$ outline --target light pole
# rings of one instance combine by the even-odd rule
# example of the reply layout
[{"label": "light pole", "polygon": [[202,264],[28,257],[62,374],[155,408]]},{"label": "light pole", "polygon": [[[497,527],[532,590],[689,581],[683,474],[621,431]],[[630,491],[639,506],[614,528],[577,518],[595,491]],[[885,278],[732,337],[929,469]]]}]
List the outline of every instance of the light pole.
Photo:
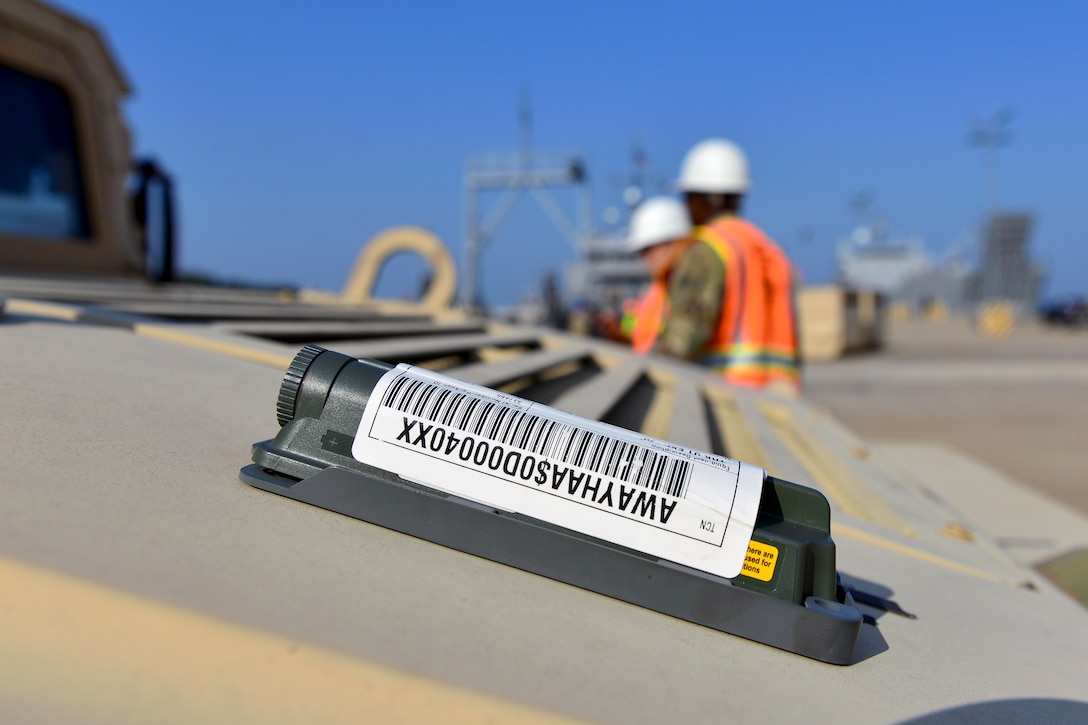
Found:
[{"label": "light pole", "polygon": [[1008,127],[1015,113],[1011,107],[1004,107],[996,112],[988,119],[975,121],[968,137],[968,143],[973,146],[981,147],[984,151],[985,202],[989,212],[994,213],[999,203],[997,157],[998,148],[1011,144],[1012,137]]}]

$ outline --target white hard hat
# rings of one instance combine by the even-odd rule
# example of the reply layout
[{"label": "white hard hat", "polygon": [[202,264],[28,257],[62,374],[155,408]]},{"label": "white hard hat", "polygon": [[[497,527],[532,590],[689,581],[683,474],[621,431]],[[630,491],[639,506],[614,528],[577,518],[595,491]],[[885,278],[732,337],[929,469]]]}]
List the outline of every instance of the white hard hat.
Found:
[{"label": "white hard hat", "polygon": [[745,193],[750,185],[747,161],[742,151],[732,142],[722,139],[708,139],[697,144],[688,152],[683,161],[679,181],[680,189],[686,192],[721,193]]},{"label": "white hard hat", "polygon": [[684,238],[690,233],[692,226],[687,209],[680,201],[672,197],[661,196],[648,199],[636,208],[631,216],[627,243],[632,251],[639,251],[658,244]]}]

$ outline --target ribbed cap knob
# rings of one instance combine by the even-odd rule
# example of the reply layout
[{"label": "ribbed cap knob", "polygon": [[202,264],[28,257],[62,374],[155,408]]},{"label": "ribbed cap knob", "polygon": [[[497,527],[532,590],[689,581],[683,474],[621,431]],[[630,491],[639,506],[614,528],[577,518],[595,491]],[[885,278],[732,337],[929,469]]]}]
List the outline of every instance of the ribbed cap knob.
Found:
[{"label": "ribbed cap knob", "polygon": [[277,401],[277,417],[281,427],[293,420],[295,415],[297,398],[303,378],[312,362],[321,354],[327,351],[323,347],[312,345],[306,345],[296,355],[287,370],[282,381]]}]

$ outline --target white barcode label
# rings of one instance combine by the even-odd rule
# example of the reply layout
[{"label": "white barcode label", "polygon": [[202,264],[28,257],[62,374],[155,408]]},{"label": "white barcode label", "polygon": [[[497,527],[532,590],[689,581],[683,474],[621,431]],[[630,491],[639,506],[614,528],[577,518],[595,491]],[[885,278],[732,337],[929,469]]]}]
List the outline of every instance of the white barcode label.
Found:
[{"label": "white barcode label", "polygon": [[355,458],[424,485],[506,511],[522,514],[730,579],[740,573],[756,517],[765,473],[762,468],[645,436],[404,364],[385,374],[376,385],[365,408],[352,449]]}]

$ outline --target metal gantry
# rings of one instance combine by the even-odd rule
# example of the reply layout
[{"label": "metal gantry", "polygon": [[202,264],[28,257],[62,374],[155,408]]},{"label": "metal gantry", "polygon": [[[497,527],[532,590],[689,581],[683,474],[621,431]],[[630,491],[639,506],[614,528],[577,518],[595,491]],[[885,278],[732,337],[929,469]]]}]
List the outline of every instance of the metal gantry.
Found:
[{"label": "metal gantry", "polygon": [[[482,310],[479,267],[482,251],[504,220],[526,192],[533,197],[576,252],[580,253],[582,241],[589,232],[592,199],[584,158],[579,154],[564,154],[550,153],[543,156],[533,153],[531,136],[532,120],[527,97],[523,97],[519,112],[519,120],[521,148],[517,153],[472,156],[467,162],[464,180],[464,216],[465,220],[464,267],[465,282],[461,290],[461,305],[470,310]],[[555,198],[550,189],[571,187],[577,188],[576,209],[573,220]],[[484,218],[480,219],[481,195],[486,192],[502,192],[501,196]]]}]

